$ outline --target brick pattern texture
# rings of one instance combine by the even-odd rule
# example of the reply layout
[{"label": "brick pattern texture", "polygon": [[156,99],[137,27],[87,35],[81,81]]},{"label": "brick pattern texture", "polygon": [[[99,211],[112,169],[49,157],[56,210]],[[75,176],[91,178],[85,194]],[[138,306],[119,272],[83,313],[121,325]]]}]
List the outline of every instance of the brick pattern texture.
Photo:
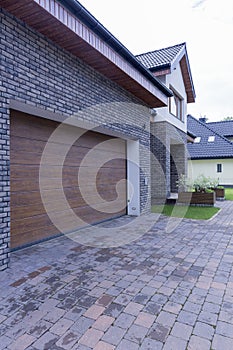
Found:
[{"label": "brick pattern texture", "polygon": [[150,136],[151,144],[151,196],[152,204],[164,202],[171,192],[177,192],[176,182],[180,174],[187,174],[187,149],[186,145],[187,141],[187,135],[176,127],[167,122],[151,122],[151,132]]},{"label": "brick pattern texture", "polygon": [[10,119],[9,103],[11,99],[20,101],[53,112],[69,116],[74,115],[78,118],[98,122],[106,127],[119,131],[123,134],[139,137],[140,147],[140,164],[141,176],[140,180],[141,212],[146,213],[150,211],[150,185],[145,185],[145,176],[150,178],[150,156],[148,151],[150,146],[149,131],[150,131],[149,108],[132,95],[94,70],[90,67],[20,21],[1,9],[0,14],[0,25],[1,35],[0,39],[1,59],[0,102],[0,121],[1,125],[0,142],[0,196],[1,220],[0,243],[0,270],[5,269],[9,264],[10,220],[10,133],[9,129]]}]

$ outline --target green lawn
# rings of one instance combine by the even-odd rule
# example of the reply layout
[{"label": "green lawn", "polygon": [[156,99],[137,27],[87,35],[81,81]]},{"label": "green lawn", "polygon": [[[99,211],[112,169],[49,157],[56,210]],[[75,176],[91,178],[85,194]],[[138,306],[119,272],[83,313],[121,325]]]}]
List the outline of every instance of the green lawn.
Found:
[{"label": "green lawn", "polygon": [[233,188],[225,188],[225,198],[226,200],[230,200],[233,201]]},{"label": "green lawn", "polygon": [[171,205],[154,205],[151,209],[153,213],[159,213],[163,214],[167,216],[178,217],[183,218],[181,217],[192,219],[204,220],[208,220],[220,210],[220,208],[214,207],[205,207],[191,206],[187,206],[175,205],[177,206]]}]

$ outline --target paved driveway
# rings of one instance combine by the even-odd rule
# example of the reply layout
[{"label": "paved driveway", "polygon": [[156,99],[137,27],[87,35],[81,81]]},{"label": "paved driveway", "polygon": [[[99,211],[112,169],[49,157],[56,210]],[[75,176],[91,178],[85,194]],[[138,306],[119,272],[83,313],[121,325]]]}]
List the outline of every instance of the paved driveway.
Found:
[{"label": "paved driveway", "polygon": [[[209,221],[175,220],[161,217],[146,234],[132,242],[120,247],[108,248],[83,246],[65,237],[63,237],[12,253],[11,268],[0,273],[0,349],[20,350],[29,349],[62,349],[129,350],[144,349],[161,350],[205,349],[224,350],[233,349],[233,239],[233,202],[221,202],[222,211],[213,219]],[[127,235],[131,235],[128,228]]]}]

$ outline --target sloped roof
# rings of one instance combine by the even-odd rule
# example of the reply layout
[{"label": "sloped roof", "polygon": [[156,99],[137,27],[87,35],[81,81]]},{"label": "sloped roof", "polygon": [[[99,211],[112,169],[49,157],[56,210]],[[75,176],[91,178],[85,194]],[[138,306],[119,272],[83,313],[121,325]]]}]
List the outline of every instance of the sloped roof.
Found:
[{"label": "sloped roof", "polygon": [[[200,143],[192,143],[187,145],[190,159],[206,159],[229,158],[233,158],[233,143],[215,131],[208,125],[210,123],[204,123],[198,120],[190,115],[188,115],[187,120],[187,125],[188,131],[196,135],[196,137],[200,137]],[[208,136],[215,136],[214,142],[208,142]]]},{"label": "sloped roof", "polygon": [[227,137],[233,136],[233,120],[228,120],[228,121],[210,122],[207,123],[207,126],[221,135]]},{"label": "sloped roof", "polygon": [[185,42],[180,44],[161,49],[141,54],[136,56],[139,61],[145,66],[149,69],[153,70],[153,68],[158,68],[161,66],[167,65],[170,66],[177,56],[185,46]]},{"label": "sloped roof", "polygon": [[140,62],[156,76],[158,75],[171,73],[172,69],[175,68],[178,63],[180,64],[182,74],[186,92],[187,96],[187,103],[195,102],[195,97],[196,97],[190,66],[186,47],[186,43],[182,43],[176,45],[145,53],[137,55],[136,56],[139,62]]},{"label": "sloped roof", "polygon": [[160,81],[144,66],[140,63],[130,51],[117,39],[77,0],[19,0],[15,1],[9,0],[0,0],[1,7],[33,28],[50,39],[56,44],[80,59],[112,81],[142,100],[151,108],[167,106],[168,97],[172,96],[172,92]]}]

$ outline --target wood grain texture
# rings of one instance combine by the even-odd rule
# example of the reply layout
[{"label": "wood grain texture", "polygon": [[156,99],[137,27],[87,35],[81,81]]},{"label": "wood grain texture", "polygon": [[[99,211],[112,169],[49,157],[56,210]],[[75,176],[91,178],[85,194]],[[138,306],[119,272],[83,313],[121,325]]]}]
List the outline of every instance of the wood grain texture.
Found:
[{"label": "wood grain texture", "polygon": [[[119,181],[126,179],[126,160],[125,141],[101,134],[89,131],[76,140],[67,153],[62,168],[62,186],[69,209],[59,199],[60,160],[62,152],[67,145],[67,135],[74,133],[74,127],[68,126],[63,129],[66,135],[50,146],[43,174],[43,197],[48,205],[46,211],[41,196],[39,175],[41,158],[50,136],[59,125],[59,123],[41,118],[34,117],[20,112],[12,111],[11,116],[11,247],[14,248],[38,241],[60,233],[57,227],[51,222],[50,215],[61,220],[64,231],[69,232],[74,229],[75,221],[69,218],[70,209],[87,224],[91,224],[122,215],[126,214],[126,183],[122,183],[117,193],[116,186]],[[117,211],[110,213],[105,211],[113,200],[119,205]],[[80,188],[79,176],[80,170],[84,170],[85,184],[84,188]],[[102,163],[100,168],[96,166],[97,160]],[[89,157],[83,166],[83,157]],[[87,203],[94,203],[94,208]],[[105,142],[110,140],[107,148]],[[52,209],[48,213],[48,207]],[[94,188],[92,179],[94,179]]]}]

